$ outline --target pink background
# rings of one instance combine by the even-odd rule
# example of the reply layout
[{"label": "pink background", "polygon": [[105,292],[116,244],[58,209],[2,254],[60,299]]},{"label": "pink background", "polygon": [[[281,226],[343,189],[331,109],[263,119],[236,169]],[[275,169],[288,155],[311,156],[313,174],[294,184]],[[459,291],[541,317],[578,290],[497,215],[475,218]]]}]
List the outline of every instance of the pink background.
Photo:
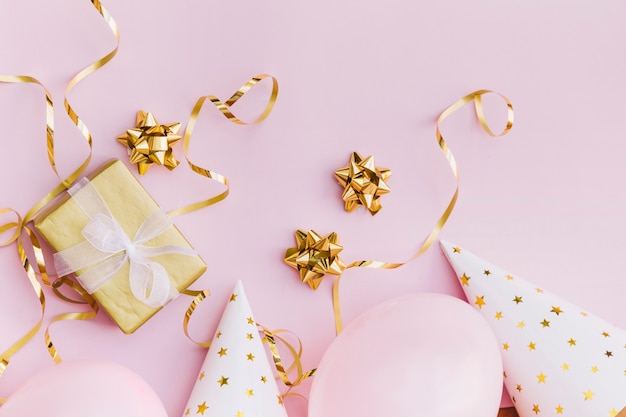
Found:
[{"label": "pink background", "polygon": [[[271,0],[262,2],[191,0],[182,2],[109,0],[104,3],[119,25],[122,37],[118,57],[71,92],[70,102],[94,134],[94,166],[113,157],[126,160],[125,150],[114,139],[133,125],[137,109],[153,111],[160,123],[185,122],[197,97],[211,93],[225,99],[252,75],[267,71],[278,78],[282,89],[274,113],[260,126],[242,127],[229,124],[212,108],[203,113],[190,150],[193,161],[228,176],[232,185],[231,197],[217,205],[175,220],[206,261],[210,269],[193,287],[211,289],[212,297],[200,307],[191,331],[199,339],[211,337],[227,297],[237,279],[243,280],[257,320],[270,328],[290,328],[303,339],[305,366],[315,367],[334,336],[329,279],[315,293],[299,282],[297,273],[282,262],[284,250],[294,244],[293,232],[298,228],[339,233],[343,260],[372,259],[400,261],[410,258],[453,196],[455,181],[433,135],[436,117],[446,106],[475,89],[490,88],[509,96],[515,107],[516,125],[508,136],[491,140],[480,130],[469,105],[447,121],[442,130],[460,166],[461,198],[442,236],[618,325],[625,326],[623,263],[626,246],[626,190],[624,186],[626,61],[624,53],[626,5],[620,0],[588,1],[386,1],[361,0],[300,2]],[[32,1],[0,0],[0,73],[35,75],[50,89],[55,99],[58,159],[61,172],[67,175],[85,156],[88,148],[61,108],[66,84],[77,71],[114,47],[112,33],[87,0]],[[205,352],[184,337],[180,324],[190,299],[181,296],[133,335],[123,335],[104,313],[92,322],[65,322],[52,327],[53,338],[64,359],[110,359],[133,369],[154,387],[172,416],[180,416]],[[0,90],[0,122],[2,129],[1,204],[24,212],[56,184],[46,160],[42,90],[32,85],[1,85]],[[411,292],[431,291],[462,295],[441,250],[435,247],[416,261],[396,271],[348,270],[342,282],[342,306],[346,323],[381,301]],[[351,151],[374,155],[379,166],[392,168],[391,193],[383,198],[383,209],[375,218],[363,211],[345,213],[333,170],[346,165]],[[38,319],[38,305],[12,246],[0,251],[0,351],[5,349]],[[220,190],[182,166],[172,173],[155,166],[141,181],[166,210]],[[7,396],[30,375],[50,363],[41,332],[12,362],[0,383],[0,396]],[[489,117],[499,128],[505,119],[500,101],[491,96],[486,102]],[[257,93],[238,109],[241,116],[252,116],[263,100]],[[306,403],[294,397],[286,402],[292,417],[306,416]],[[49,295],[47,319],[72,308]],[[308,382],[299,391],[307,394]]]}]

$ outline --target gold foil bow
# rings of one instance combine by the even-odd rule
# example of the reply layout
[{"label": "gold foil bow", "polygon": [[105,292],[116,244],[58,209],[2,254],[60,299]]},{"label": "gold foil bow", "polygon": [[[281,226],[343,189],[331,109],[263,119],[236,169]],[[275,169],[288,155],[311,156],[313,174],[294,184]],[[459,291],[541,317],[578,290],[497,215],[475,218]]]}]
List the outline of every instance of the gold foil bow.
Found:
[{"label": "gold foil bow", "polygon": [[391,170],[384,168],[379,168],[375,167],[374,156],[369,156],[365,158],[355,151],[351,156],[348,166],[336,170],[335,176],[339,183],[344,189],[342,196],[345,203],[345,210],[351,212],[361,205],[367,209],[371,215],[375,215],[382,207],[379,200],[381,196],[390,192],[390,189],[386,182],[391,175]]},{"label": "gold foil bow", "polygon": [[322,237],[321,235],[312,230],[306,232],[298,229],[295,234],[297,245],[295,248],[289,248],[286,252],[284,259],[286,263],[299,271],[302,282],[308,284],[313,290],[317,289],[326,274],[341,275],[346,266],[338,255],[342,251],[343,247],[338,244],[338,235],[334,232]]},{"label": "gold foil bow", "polygon": [[153,114],[149,112],[139,111],[136,117],[136,127],[128,129],[126,133],[118,136],[117,141],[123,145],[128,147],[130,163],[137,164],[139,174],[143,176],[153,164],[164,166],[169,170],[173,170],[180,163],[175,158],[173,154],[172,145],[183,138],[177,134],[179,133],[181,126],[180,122],[166,125],[159,124]]},{"label": "gold foil bow", "polygon": [[[309,236],[300,230],[296,232],[297,248],[288,249],[283,260],[291,266],[299,270],[302,281],[308,283],[312,289],[317,289],[327,273],[338,276],[333,285],[333,303],[335,323],[337,335],[341,332],[343,326],[341,316],[339,297],[339,284],[343,270],[358,267],[380,269],[393,269],[398,268],[418,258],[429,249],[448,220],[456,204],[459,191],[459,176],[456,161],[441,133],[440,128],[441,123],[457,110],[469,102],[474,103],[477,118],[484,131],[490,136],[503,136],[512,128],[514,115],[512,105],[508,99],[499,93],[488,90],[477,90],[461,98],[445,109],[439,116],[436,123],[436,138],[439,146],[448,162],[456,181],[455,191],[446,208],[418,250],[411,258],[404,262],[389,262],[369,260],[361,260],[345,265],[337,258],[338,250],[334,250],[334,258],[327,256],[322,252],[313,250],[320,239],[318,234],[311,235],[310,245],[303,238]],[[502,132],[498,134],[493,133],[486,122],[482,102],[482,96],[489,93],[494,93],[500,96],[506,103],[508,115],[506,125]],[[373,162],[373,158],[365,164],[360,155],[354,152],[350,165],[337,171],[336,175],[340,181],[349,176],[353,162],[352,172],[356,173],[361,169],[358,165],[357,159],[361,161],[362,167],[374,172],[369,175],[373,176],[376,171]],[[335,261],[340,267],[323,269],[331,260]],[[336,233],[331,233],[328,238],[332,236],[335,246],[338,239]],[[352,191],[345,191],[344,194],[352,194]],[[354,208],[355,203],[351,203],[349,208]],[[349,210],[347,200],[345,210]],[[370,197],[366,202],[375,200]],[[388,178],[390,172],[385,174]]]}]

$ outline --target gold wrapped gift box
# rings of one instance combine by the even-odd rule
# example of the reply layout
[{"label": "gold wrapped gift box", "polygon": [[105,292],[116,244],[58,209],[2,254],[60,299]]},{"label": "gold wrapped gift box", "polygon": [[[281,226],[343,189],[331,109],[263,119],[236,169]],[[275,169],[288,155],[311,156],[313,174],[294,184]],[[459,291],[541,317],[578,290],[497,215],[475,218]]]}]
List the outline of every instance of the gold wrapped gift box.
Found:
[{"label": "gold wrapped gift box", "polygon": [[[87,177],[100,194],[107,205],[112,215],[128,236],[132,238],[149,215],[160,208],[133,175],[121,161],[115,160],[106,163]],[[93,295],[96,300],[107,312],[124,333],[132,333],[162,308],[153,308],[136,299],[131,291],[129,280],[130,267],[127,261],[122,268]],[[35,221],[35,227],[44,239],[58,252],[78,244],[85,240],[81,233],[90,219],[67,193],[66,193],[42,212]],[[169,276],[171,285],[180,292],[185,289],[201,276],[206,271],[206,265],[200,257],[169,253],[150,258],[164,267]],[[172,226],[145,244],[150,246],[177,245],[192,249],[188,242],[176,227]],[[75,273],[79,283],[81,271]]]}]

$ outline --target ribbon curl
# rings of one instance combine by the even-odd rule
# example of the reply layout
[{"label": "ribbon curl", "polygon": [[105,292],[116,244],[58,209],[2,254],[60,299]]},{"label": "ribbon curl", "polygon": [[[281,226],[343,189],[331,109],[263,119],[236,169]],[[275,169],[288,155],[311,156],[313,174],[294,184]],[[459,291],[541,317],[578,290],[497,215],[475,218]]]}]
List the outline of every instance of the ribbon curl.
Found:
[{"label": "ribbon curl", "polygon": [[162,307],[179,293],[172,286],[167,272],[164,267],[150,258],[165,254],[178,254],[192,256],[197,254],[194,250],[178,245],[148,246],[143,244],[163,233],[174,224],[162,211],[154,211],[141,225],[131,241],[109,210],[98,190],[87,179],[83,179],[68,191],[75,202],[90,219],[82,231],[85,241],[54,254],[54,260],[57,273],[63,276],[85,269],[77,278],[90,295],[106,284],[128,261],[130,268],[129,280],[131,291],[138,300],[153,308]]},{"label": "ribbon curl", "polygon": [[[446,108],[437,118],[435,135],[439,146],[448,162],[456,181],[456,185],[454,193],[446,208],[416,253],[408,260],[404,262],[389,262],[369,260],[361,260],[350,263],[344,269],[348,269],[357,267],[379,269],[396,269],[416,259],[426,252],[435,241],[453,211],[457,201],[459,192],[459,174],[456,161],[441,133],[441,125],[448,117],[466,104],[473,101],[477,118],[484,131],[491,137],[502,136],[508,133],[513,126],[514,114],[512,105],[508,98],[497,92],[489,90],[477,90],[461,98]],[[495,93],[503,99],[507,107],[507,121],[506,125],[501,133],[495,134],[490,128],[485,118],[482,100],[482,96],[489,93]],[[307,248],[302,247],[300,240],[297,238],[298,247],[287,249],[284,259],[286,263],[300,271],[301,276],[303,276],[302,268],[308,268],[304,263]],[[333,305],[336,331],[337,335],[343,330],[339,298],[339,285],[342,275],[334,273],[337,277],[333,285]],[[310,288],[316,289],[325,275],[318,269],[316,278],[316,285]],[[298,259],[298,254],[302,262],[294,262],[294,259]],[[295,235],[307,233],[298,230]],[[315,271],[309,268],[310,273]],[[337,236],[334,232],[330,235]]]}]

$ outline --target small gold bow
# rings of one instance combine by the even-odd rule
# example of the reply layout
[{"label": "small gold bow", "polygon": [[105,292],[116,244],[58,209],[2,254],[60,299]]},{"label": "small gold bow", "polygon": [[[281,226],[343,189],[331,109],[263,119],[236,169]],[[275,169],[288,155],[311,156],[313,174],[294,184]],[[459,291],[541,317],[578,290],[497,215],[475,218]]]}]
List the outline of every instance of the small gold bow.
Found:
[{"label": "small gold bow", "polygon": [[390,192],[390,189],[386,182],[391,175],[391,170],[384,168],[379,168],[375,167],[374,156],[369,156],[365,158],[355,151],[351,156],[348,166],[336,170],[335,175],[340,185],[344,187],[344,191],[342,197],[345,202],[345,210],[351,212],[360,205],[364,206],[369,211],[371,215],[375,215],[382,207],[379,200],[382,195]]}]

